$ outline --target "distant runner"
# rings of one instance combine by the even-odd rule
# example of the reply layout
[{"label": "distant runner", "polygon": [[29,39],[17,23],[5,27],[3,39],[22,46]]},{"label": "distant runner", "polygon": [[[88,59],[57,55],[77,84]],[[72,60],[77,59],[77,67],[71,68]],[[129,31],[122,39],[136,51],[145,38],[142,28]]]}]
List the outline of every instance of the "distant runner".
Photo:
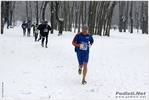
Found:
[{"label": "distant runner", "polygon": [[26,34],[27,22],[26,24],[24,20],[23,23],[21,26],[23,30],[23,36],[27,35]]},{"label": "distant runner", "polygon": [[40,25],[39,25],[37,29],[40,30],[40,35],[38,41],[41,40],[41,36],[43,32],[43,30],[41,30],[42,27],[45,23],[43,20]]},{"label": "distant runner", "polygon": [[41,27],[42,35],[41,33],[42,40],[41,44],[43,48],[44,46],[44,40],[46,39],[45,47],[47,48],[48,40],[49,30],[50,32],[51,28],[49,24],[48,26],[48,21],[45,21],[45,24]]}]

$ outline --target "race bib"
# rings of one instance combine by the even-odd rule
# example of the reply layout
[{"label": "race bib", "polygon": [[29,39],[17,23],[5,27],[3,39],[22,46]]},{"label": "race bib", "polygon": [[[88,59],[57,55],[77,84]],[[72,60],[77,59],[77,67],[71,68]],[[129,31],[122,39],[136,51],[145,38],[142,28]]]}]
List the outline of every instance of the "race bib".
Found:
[{"label": "race bib", "polygon": [[48,29],[45,28],[43,32],[48,32]]},{"label": "race bib", "polygon": [[80,48],[81,50],[85,50],[86,51],[88,46],[86,42],[85,44],[84,42],[80,44]]}]

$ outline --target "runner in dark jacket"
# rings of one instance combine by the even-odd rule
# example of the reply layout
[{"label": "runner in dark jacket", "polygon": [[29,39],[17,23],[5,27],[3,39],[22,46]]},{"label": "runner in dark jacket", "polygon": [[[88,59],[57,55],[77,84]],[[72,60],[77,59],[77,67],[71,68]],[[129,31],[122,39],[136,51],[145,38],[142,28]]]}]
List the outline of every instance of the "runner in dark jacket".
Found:
[{"label": "runner in dark jacket", "polygon": [[25,23],[25,20],[21,26],[23,30],[23,36],[27,35],[26,34],[27,23]]},{"label": "runner in dark jacket", "polygon": [[46,24],[41,27],[42,33],[41,35],[42,39],[42,43],[41,44],[43,48],[44,46],[44,41],[46,37],[46,42],[45,46],[47,49],[48,38],[49,32],[51,29],[52,28],[48,25],[48,21],[47,21],[44,23]]},{"label": "runner in dark jacket", "polygon": [[32,21],[28,20],[27,25],[27,36],[30,36],[30,32],[32,25],[31,26],[31,22]]},{"label": "runner in dark jacket", "polygon": [[43,20],[40,25],[39,25],[37,29],[40,30],[40,35],[38,41],[41,40],[41,36],[43,32],[43,30],[41,30],[42,27],[45,23]]}]

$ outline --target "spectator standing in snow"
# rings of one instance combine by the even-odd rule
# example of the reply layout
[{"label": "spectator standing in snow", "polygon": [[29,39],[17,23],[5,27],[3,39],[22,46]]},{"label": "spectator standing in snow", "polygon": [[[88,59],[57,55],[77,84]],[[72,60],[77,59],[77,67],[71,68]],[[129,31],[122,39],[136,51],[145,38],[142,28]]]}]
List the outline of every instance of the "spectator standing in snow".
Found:
[{"label": "spectator standing in snow", "polygon": [[8,18],[7,21],[7,29],[9,29],[10,22]]},{"label": "spectator standing in snow", "polygon": [[72,42],[72,43],[75,47],[75,52],[76,52],[79,65],[79,67],[78,72],[80,76],[82,72],[82,67],[83,69],[83,73],[82,84],[83,84],[87,83],[85,79],[86,78],[87,70],[87,65],[89,58],[89,50],[94,41],[93,37],[88,32],[88,27],[87,25],[83,25],[82,28],[82,32],[78,33],[74,38]]},{"label": "spectator standing in snow", "polygon": [[41,38],[42,36],[42,40],[41,44],[43,48],[44,46],[44,41],[46,37],[46,39],[45,47],[47,48],[48,38],[49,32],[51,29],[50,25],[48,25],[48,21],[45,21],[45,23],[41,28],[42,33]]},{"label": "spectator standing in snow", "polygon": [[39,26],[38,25],[38,30],[40,30],[40,35],[38,41],[41,40],[41,35],[42,37],[43,30],[41,30],[41,28],[45,23],[43,20]]},{"label": "spectator standing in snow", "polygon": [[26,24],[24,20],[23,23],[21,26],[23,30],[23,36],[27,35],[26,34],[27,22]]},{"label": "spectator standing in snow", "polygon": [[117,26],[114,22],[114,32],[116,30]]},{"label": "spectator standing in snow", "polygon": [[31,24],[31,22],[32,21],[28,20],[27,25],[27,36],[31,37],[30,36]]}]

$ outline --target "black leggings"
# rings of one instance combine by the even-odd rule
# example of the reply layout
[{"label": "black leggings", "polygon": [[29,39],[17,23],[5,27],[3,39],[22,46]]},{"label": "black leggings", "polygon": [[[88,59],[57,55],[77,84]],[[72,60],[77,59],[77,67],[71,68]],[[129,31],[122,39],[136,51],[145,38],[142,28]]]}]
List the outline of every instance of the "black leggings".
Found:
[{"label": "black leggings", "polygon": [[28,30],[27,28],[28,34],[29,37],[30,35],[30,29],[31,31],[30,27]]},{"label": "black leggings", "polygon": [[44,44],[44,41],[46,37],[46,45],[47,47],[48,39],[48,35],[43,35],[45,36],[41,36],[42,40],[42,44]]}]

